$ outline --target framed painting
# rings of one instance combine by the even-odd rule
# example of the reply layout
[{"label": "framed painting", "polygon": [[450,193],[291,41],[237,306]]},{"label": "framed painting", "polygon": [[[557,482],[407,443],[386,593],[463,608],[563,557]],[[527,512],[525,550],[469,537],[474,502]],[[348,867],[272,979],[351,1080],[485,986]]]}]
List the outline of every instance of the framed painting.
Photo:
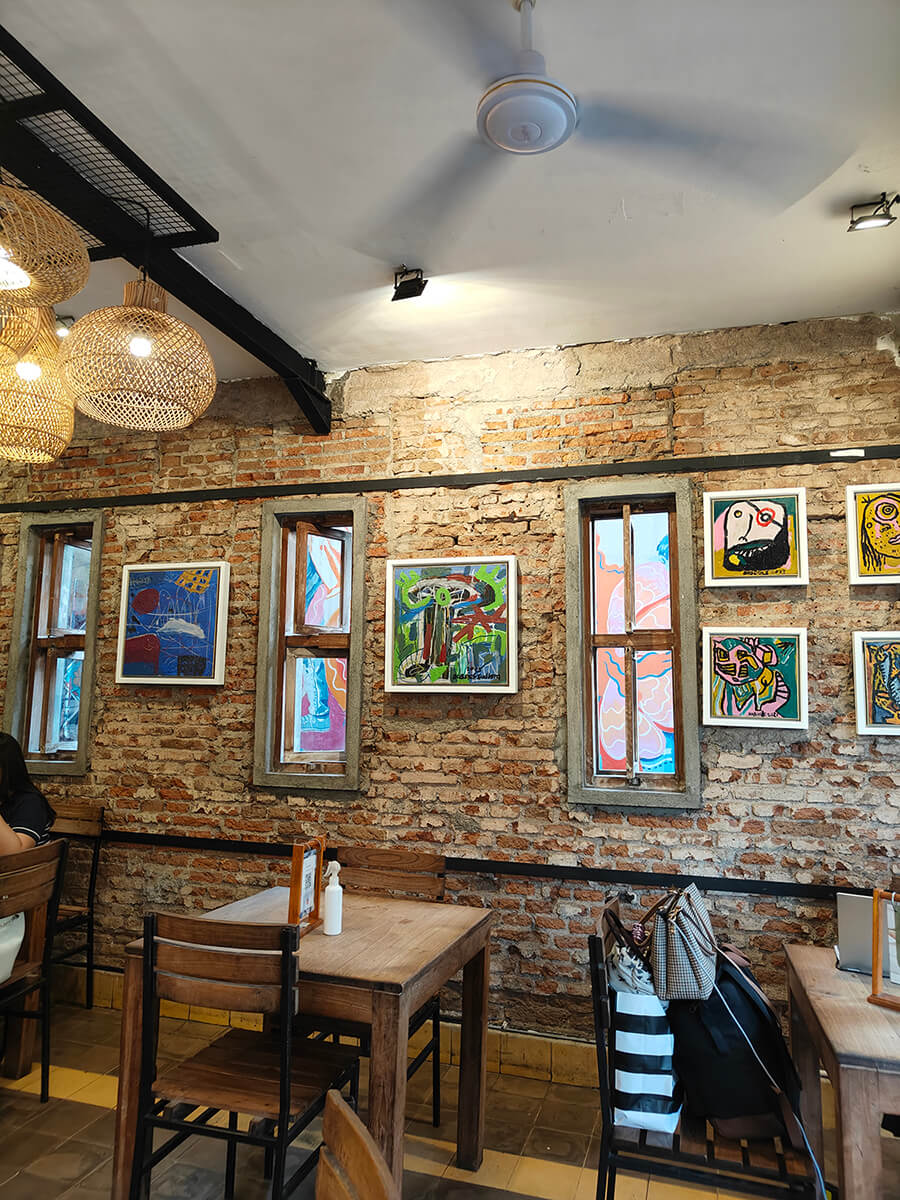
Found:
[{"label": "framed painting", "polygon": [[807,654],[807,630],[799,627],[759,628],[703,627],[703,724],[708,725],[739,726],[767,726],[801,729],[808,727]]},{"label": "framed painting", "polygon": [[894,736],[900,735],[900,632],[854,631],[853,636],[853,660],[856,724],[858,734],[872,734]]},{"label": "framed painting", "polygon": [[707,587],[795,586],[808,584],[807,528],[805,488],[704,492],[704,539],[705,583]]},{"label": "framed painting", "polygon": [[446,693],[515,693],[518,689],[517,652],[517,584],[515,556],[477,557],[464,558],[388,560],[386,584],[385,655],[385,690],[391,692]]},{"label": "framed painting", "polygon": [[221,685],[224,680],[230,564],[224,561],[204,561],[189,563],[153,563],[124,565],[123,570],[115,681],[119,683],[182,685]]},{"label": "framed painting", "polygon": [[848,486],[846,490],[846,509],[850,584],[900,583],[900,484],[888,484],[875,487]]}]

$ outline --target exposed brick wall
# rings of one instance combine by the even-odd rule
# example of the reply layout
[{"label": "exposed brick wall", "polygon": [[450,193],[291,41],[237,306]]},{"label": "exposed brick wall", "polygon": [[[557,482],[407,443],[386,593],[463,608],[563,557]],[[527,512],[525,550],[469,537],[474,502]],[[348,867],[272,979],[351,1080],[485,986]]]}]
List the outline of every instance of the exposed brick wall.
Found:
[{"label": "exposed brick wall", "polygon": [[[254,500],[107,510],[90,774],[82,781],[48,780],[47,793],[104,802],[112,828],[285,841],[321,829],[332,839],[433,844],[454,855],[813,882],[886,883],[898,849],[900,738],[856,738],[852,707],[850,630],[892,627],[897,605],[894,587],[849,589],[842,508],[846,483],[900,478],[900,465],[885,461],[693,476],[698,585],[701,562],[701,490],[793,482],[808,487],[811,582],[808,589],[699,590],[701,624],[809,624],[810,729],[784,744],[771,731],[716,728],[702,733],[703,805],[696,813],[669,815],[571,809],[566,801],[563,485],[553,482],[370,492],[361,789],[357,796],[267,791],[251,786],[261,502]],[[361,370],[331,381],[337,419],[330,437],[312,436],[277,380],[223,384],[208,416],[187,432],[156,437],[114,430],[79,420],[74,446],[50,469],[2,468],[0,494],[5,502],[237,485],[359,479],[603,463],[650,458],[900,440],[900,376],[891,319],[866,317]],[[513,696],[399,696],[382,691],[385,558],[469,552],[517,555],[521,574],[520,692]],[[588,1033],[584,944],[602,890],[540,881],[462,875],[451,880],[452,894],[465,903],[488,903],[498,912],[491,1016],[514,1027]],[[128,561],[225,557],[232,565],[226,685],[215,689],[117,687],[113,680],[121,568]],[[101,958],[116,963],[147,905],[210,907],[285,878],[285,862],[110,846],[103,856],[100,890]],[[716,922],[745,946],[774,994],[781,992],[780,946],[785,938],[832,939],[832,906],[717,894]],[[17,570],[18,516],[0,516],[0,670],[6,666]]]}]

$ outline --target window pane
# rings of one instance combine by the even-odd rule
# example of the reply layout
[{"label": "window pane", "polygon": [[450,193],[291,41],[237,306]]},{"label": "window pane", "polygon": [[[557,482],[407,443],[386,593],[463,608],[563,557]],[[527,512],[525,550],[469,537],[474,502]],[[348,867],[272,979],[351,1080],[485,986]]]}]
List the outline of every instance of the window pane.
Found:
[{"label": "window pane", "polygon": [[91,552],[88,548],[65,543],[62,549],[59,595],[56,629],[60,631],[82,633],[86,630],[88,593],[90,570]]},{"label": "window pane", "polygon": [[78,725],[81,691],[82,668],[84,657],[84,651],[76,651],[56,659],[47,738],[47,752],[77,749]]},{"label": "window pane", "polygon": [[668,651],[648,651],[635,653],[637,719],[636,740],[636,771],[642,773],[675,774],[675,756],[672,653]]},{"label": "window pane", "polygon": [[624,632],[624,548],[623,519],[619,517],[605,517],[592,520],[592,581],[593,603],[593,633],[599,634]]},{"label": "window pane", "polygon": [[653,513],[633,513],[631,517],[632,558],[635,588],[635,629],[671,629],[671,617],[669,555],[669,516],[667,512]]},{"label": "window pane", "polygon": [[343,543],[340,539],[318,534],[309,534],[307,542],[306,584],[305,599],[304,624],[324,628],[340,628],[342,624]]},{"label": "window pane", "polygon": [[608,774],[625,773],[627,768],[626,755],[625,686],[625,651],[621,648],[604,648],[595,650],[595,681],[594,710],[597,718],[596,723],[594,751],[595,774]]},{"label": "window pane", "polygon": [[344,753],[346,745],[347,663],[346,658],[299,655],[296,660],[294,710],[294,750],[305,753],[312,752]]}]

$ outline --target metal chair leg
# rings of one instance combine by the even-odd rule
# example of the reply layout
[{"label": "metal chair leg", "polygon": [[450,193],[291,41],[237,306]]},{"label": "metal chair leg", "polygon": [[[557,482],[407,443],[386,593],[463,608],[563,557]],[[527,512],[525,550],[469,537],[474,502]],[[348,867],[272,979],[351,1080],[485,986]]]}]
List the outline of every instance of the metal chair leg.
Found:
[{"label": "metal chair leg", "polygon": [[282,1194],[284,1189],[287,1147],[287,1142],[282,1130],[279,1128],[278,1140],[274,1150],[274,1156],[272,1176],[272,1186],[270,1194],[271,1200],[282,1200]]},{"label": "metal chair leg", "polygon": [[94,1000],[94,930],[93,913],[91,913],[88,920],[86,946],[86,991],[85,1006],[88,1010],[93,1008]]},{"label": "metal chair leg", "polygon": [[[226,1164],[224,1194],[224,1200],[233,1200],[234,1194],[237,1143],[229,1138],[226,1149]],[[230,1111],[229,1116],[228,1127],[230,1131],[237,1131],[237,1122],[238,1114]]]},{"label": "metal chair leg", "polygon": [[441,1123],[441,1029],[439,1000],[436,1000],[436,1004],[432,1022],[434,1046],[432,1053],[432,1084],[433,1088],[432,1105],[433,1109],[432,1118],[432,1124],[437,1129]]},{"label": "metal chair leg", "polygon": [[41,1080],[40,1103],[46,1103],[49,1098],[50,1040],[50,1004],[49,983],[41,985],[39,996],[41,1031]]}]

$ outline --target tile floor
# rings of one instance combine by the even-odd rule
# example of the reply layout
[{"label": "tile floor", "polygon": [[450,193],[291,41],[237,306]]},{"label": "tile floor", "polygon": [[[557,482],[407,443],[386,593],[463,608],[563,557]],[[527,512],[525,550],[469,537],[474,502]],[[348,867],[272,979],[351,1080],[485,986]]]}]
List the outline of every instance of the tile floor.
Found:
[{"label": "tile floor", "polygon": [[[430,1072],[424,1068],[409,1084],[404,1200],[525,1200],[593,1200],[596,1183],[598,1096],[591,1090],[490,1073],[485,1160],[477,1175],[456,1169],[454,1155],[458,1069],[445,1067],[443,1077],[445,1121],[437,1130],[430,1125]],[[39,1105],[37,1073],[17,1082],[0,1080],[0,1198],[8,1200],[109,1200],[119,1026],[118,1012],[60,1007],[55,1014],[50,1103]],[[219,1144],[195,1137],[154,1172],[151,1200],[214,1200],[221,1195],[224,1151]],[[620,1175],[616,1200],[732,1200],[732,1191],[707,1191],[641,1176]],[[218,1026],[164,1018],[161,1041],[162,1053],[174,1061],[189,1056],[224,1031]],[[260,1150],[243,1148],[239,1151],[237,1200],[265,1200]],[[883,1140],[887,1168],[884,1200],[900,1198],[900,1140]],[[314,1181],[310,1178],[295,1194],[299,1200],[313,1199]],[[834,1163],[829,1153],[828,1176],[834,1179]],[[318,1131],[314,1127],[309,1136],[312,1145]]]}]

